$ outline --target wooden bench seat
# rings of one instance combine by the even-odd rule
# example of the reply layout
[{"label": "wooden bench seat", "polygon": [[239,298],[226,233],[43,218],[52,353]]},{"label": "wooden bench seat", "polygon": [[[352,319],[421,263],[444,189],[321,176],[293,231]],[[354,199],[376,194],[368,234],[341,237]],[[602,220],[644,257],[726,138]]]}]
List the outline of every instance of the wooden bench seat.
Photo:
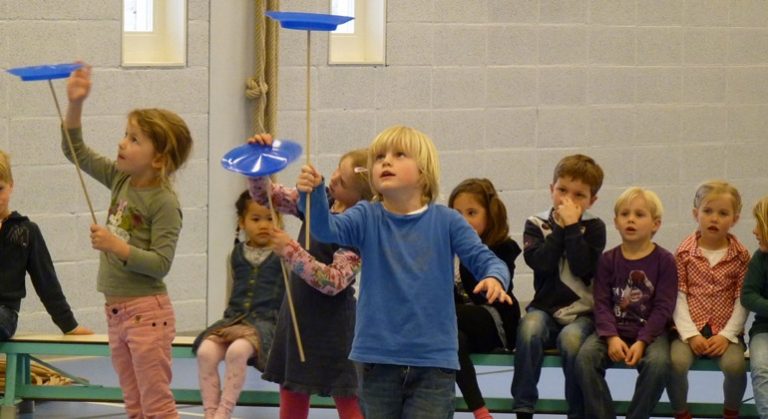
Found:
[{"label": "wooden bench seat", "polygon": [[[92,384],[87,380],[59,370],[63,374],[74,380],[74,384],[65,386],[37,385],[30,383],[30,365],[32,360],[39,361],[33,356],[46,355],[71,356],[93,356],[106,357],[110,356],[107,335],[68,336],[64,335],[29,335],[15,337],[9,341],[0,343],[0,353],[5,353],[7,365],[5,394],[0,403],[0,415],[3,419],[16,417],[16,405],[23,400],[109,401],[122,402],[121,388]],[[273,391],[243,389],[238,404],[244,406],[279,406],[279,392]],[[509,367],[514,366],[514,355],[510,353],[493,353],[489,354],[473,354],[472,358],[476,366]],[[722,403],[691,403],[690,408],[694,417],[722,417]],[[194,358],[192,351],[193,337],[179,336],[173,341],[172,358]],[[568,410],[565,400],[553,399],[540,399],[536,407],[537,413],[562,414]],[[173,388],[173,394],[178,404],[202,404],[198,388]],[[486,404],[492,412],[507,413],[512,412],[512,397],[486,397]],[[702,371],[719,371],[716,362],[708,359],[695,360],[691,370]],[[561,368],[561,358],[554,352],[548,351],[544,357],[543,368]],[[334,408],[333,398],[313,396],[311,400],[312,408]],[[673,416],[669,403],[661,402],[654,411],[654,416]],[[751,403],[742,405],[741,417],[757,417],[755,405]],[[624,415],[629,405],[628,401],[615,401],[616,410],[619,415]],[[456,399],[456,411],[469,410],[460,394]],[[621,363],[612,368],[628,368]],[[508,375],[511,383],[512,375],[511,371]]]}]

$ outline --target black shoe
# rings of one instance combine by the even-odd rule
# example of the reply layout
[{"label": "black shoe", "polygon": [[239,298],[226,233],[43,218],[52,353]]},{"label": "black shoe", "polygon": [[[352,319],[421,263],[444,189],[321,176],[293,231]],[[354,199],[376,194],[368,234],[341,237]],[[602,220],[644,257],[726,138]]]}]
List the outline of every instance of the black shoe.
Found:
[{"label": "black shoe", "polygon": [[516,413],[516,418],[519,419],[531,419],[533,418],[533,414],[531,413],[526,413],[518,412],[520,413]]}]

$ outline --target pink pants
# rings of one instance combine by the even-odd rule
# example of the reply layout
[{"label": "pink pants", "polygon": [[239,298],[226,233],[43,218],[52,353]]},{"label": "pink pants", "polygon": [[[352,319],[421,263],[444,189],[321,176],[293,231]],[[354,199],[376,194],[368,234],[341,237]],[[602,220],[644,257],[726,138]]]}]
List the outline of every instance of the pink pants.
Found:
[{"label": "pink pants", "polygon": [[156,419],[179,418],[170,385],[172,376],[171,365],[171,347],[175,334],[175,318],[172,306],[168,295],[153,295],[155,296],[138,297],[127,302],[104,306],[107,318],[109,342],[113,367],[118,375],[124,398],[126,411],[130,419]]}]

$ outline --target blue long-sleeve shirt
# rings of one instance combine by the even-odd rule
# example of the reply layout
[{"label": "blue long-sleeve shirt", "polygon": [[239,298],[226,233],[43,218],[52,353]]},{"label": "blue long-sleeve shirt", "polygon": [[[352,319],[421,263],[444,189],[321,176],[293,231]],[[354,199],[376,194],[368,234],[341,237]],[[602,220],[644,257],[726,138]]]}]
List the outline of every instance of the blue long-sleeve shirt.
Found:
[{"label": "blue long-sleeve shirt", "polygon": [[[362,201],[338,215],[330,215],[323,187],[317,187],[311,195],[310,232],[320,241],[350,246],[359,249],[362,257],[362,272],[355,333],[350,359],[361,362],[459,369],[456,315],[453,300],[453,254],[457,256],[476,278],[496,277],[506,290],[509,285],[509,271],[505,264],[486,247],[475,232],[458,212],[441,205],[429,205],[425,211],[411,215],[398,215],[385,210],[381,204]],[[306,194],[302,194],[301,201],[306,200]]]}]

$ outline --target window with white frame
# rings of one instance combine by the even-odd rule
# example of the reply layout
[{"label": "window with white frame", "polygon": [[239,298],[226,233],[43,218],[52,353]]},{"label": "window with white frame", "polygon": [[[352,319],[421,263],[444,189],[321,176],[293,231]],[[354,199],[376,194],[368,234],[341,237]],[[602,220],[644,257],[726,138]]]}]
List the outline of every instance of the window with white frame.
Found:
[{"label": "window with white frame", "polygon": [[186,66],[186,35],[187,23],[186,0],[123,0],[122,66]]},{"label": "window with white frame", "polygon": [[355,17],[352,21],[338,26],[337,30],[329,33],[329,64],[364,64],[377,65],[385,63],[386,0],[330,0],[330,9],[332,14]]}]

